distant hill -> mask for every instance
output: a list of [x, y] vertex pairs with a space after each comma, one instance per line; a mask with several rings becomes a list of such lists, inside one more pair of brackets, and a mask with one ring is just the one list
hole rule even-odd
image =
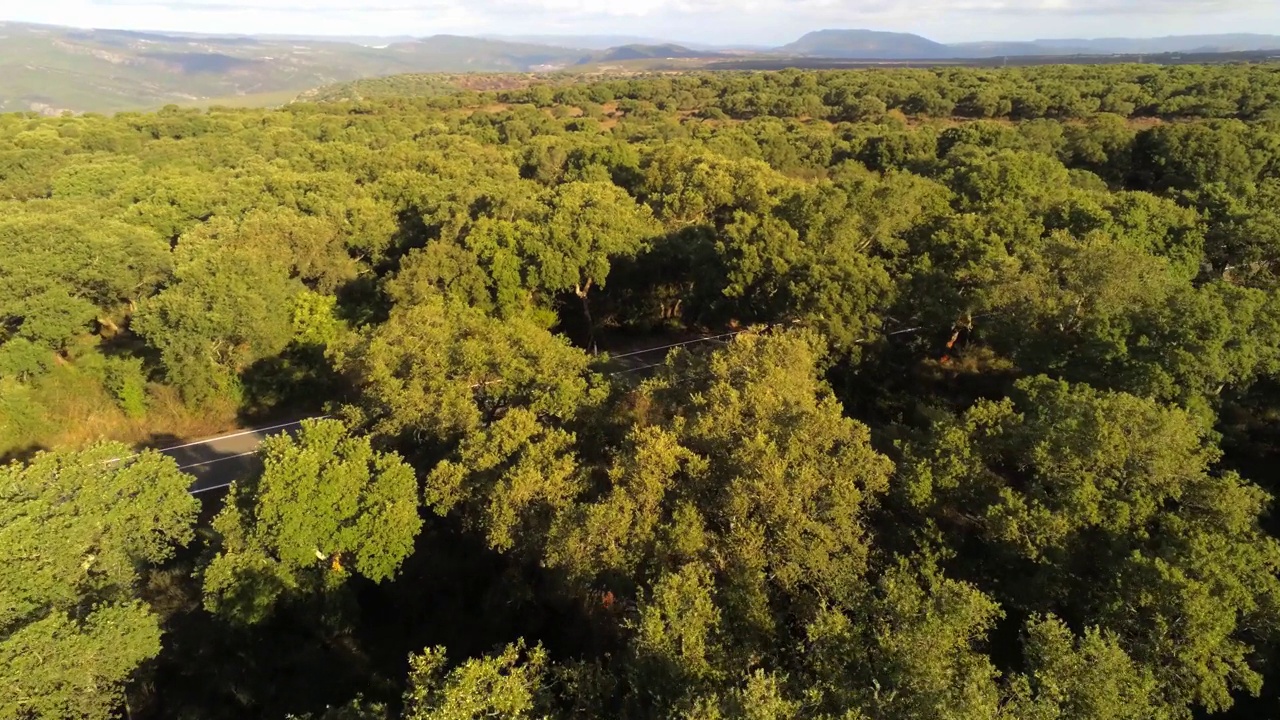
[[800, 56], [851, 59], [916, 60], [978, 58], [1011, 56], [1095, 55], [1181, 53], [1214, 53], [1241, 52], [1280, 49], [1280, 36], [1252, 34], [1234, 34], [1148, 38], [1048, 39], [1020, 42], [999, 41], [941, 44], [916, 35], [855, 29], [847, 30], [832, 29], [809, 33], [796, 42], [776, 48], [775, 52]]
[[437, 35], [418, 40], [393, 44], [384, 49], [389, 56], [417, 71], [455, 72], [464, 71], [493, 71], [522, 72], [536, 66], [567, 65], [576, 61], [578, 54], [571, 49], [546, 45], [510, 42], [454, 35]]
[[952, 51], [952, 57], [967, 58], [986, 58], [1008, 56], [1018, 57], [1064, 55], [1110, 54], [1110, 52], [1091, 50], [1081, 45], [1046, 46], [1035, 42], [975, 42], [971, 43], [959, 43], [947, 45]]
[[733, 48], [740, 49], [747, 48], [759, 51], [769, 51], [770, 46], [750, 46], [688, 41], [625, 35], [483, 35], [479, 37], [501, 41], [549, 45], [568, 48], [601, 51], [632, 45], [656, 46], [663, 45], [673, 45], [700, 52], [719, 52]]
[[365, 78], [420, 72], [521, 72], [568, 67], [582, 60], [583, 49], [445, 35], [416, 39], [389, 39], [384, 43], [361, 37], [359, 43], [322, 38], [308, 40], [237, 36], [78, 29], [0, 22], [0, 112], [34, 111], [52, 114], [67, 110], [108, 112], [159, 107], [168, 104], [213, 104], [276, 105], [285, 103], [304, 90]]
[[1280, 36], [1255, 34], [1220, 34], [1216, 35], [1174, 36], [1155, 38], [1105, 38], [1088, 40], [1064, 39], [1036, 40], [1035, 44], [1043, 48], [1062, 49], [1070, 48], [1074, 51], [1114, 54], [1143, 54], [1189, 52], [1241, 52], [1280, 49]]
[[657, 45], [672, 44], [670, 40], [626, 35], [482, 35], [481, 38], [506, 42], [556, 46], [566, 48], [585, 50], [607, 50], [629, 45]]
[[919, 59], [955, 57], [955, 51], [946, 45], [912, 34], [852, 29], [848, 30], [824, 30], [808, 33], [795, 42], [777, 48], [776, 52], [794, 55], [816, 57], [862, 59]]
[[717, 57], [716, 53], [691, 49], [687, 47], [673, 44], [647, 45], [634, 44], [613, 48], [594, 54], [583, 59], [581, 64], [588, 62], [618, 62], [651, 59], [682, 58], [710, 58]]
[[268, 106], [287, 103], [306, 90], [328, 89], [307, 97], [351, 97], [406, 92], [417, 94], [448, 92], [460, 83], [416, 77], [411, 81], [389, 81], [370, 86], [350, 86], [361, 79], [429, 73], [539, 73], [617, 65], [631, 70], [787, 66], [802, 58], [807, 65], [843, 66], [860, 61], [981, 62], [985, 59], [1021, 57], [1043, 62], [1059, 56], [1096, 56], [1267, 51], [1280, 48], [1280, 36], [1241, 34], [1154, 38], [1050, 39], [1025, 42], [1002, 41], [945, 45], [917, 35], [860, 29], [820, 30], [779, 48], [715, 48], [709, 45], [665, 42], [627, 36], [414, 37], [366, 37], [257, 36], [100, 29], [87, 30], [0, 21], [0, 112], [31, 111], [46, 113], [148, 109], [170, 104], [201, 105], [224, 104]]
[[0, 111], [34, 111], [52, 114], [67, 110], [106, 112], [159, 107], [168, 104], [282, 105], [308, 89], [338, 87], [358, 79], [418, 73], [500, 72], [505, 73], [549, 72], [581, 65], [686, 58], [714, 58], [717, 54], [670, 43], [632, 43], [595, 50], [540, 43], [451, 35], [416, 38], [389, 38], [385, 43], [364, 36], [342, 40], [147, 32], [123, 30], [87, 30], [0, 22]]

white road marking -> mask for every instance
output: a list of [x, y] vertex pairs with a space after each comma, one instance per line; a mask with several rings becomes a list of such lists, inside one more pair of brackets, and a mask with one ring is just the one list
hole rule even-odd
[[247, 430], [188, 443], [165, 448], [158, 449], [159, 452], [167, 452], [217, 441], [284, 428], [300, 424], [306, 420], [313, 419], [325, 419], [330, 416], [318, 416], [316, 417], [293, 421], [273, 426]]
[[218, 458], [211, 460], [177, 467], [180, 470], [210, 465], [216, 463], [257, 454], [258, 450], [254, 450], [235, 455]]
[[[170, 447], [155, 449], [155, 451], [163, 453], [211, 443], [233, 438], [276, 430], [298, 425], [307, 420], [328, 419], [329, 415], [322, 415], [266, 427], [245, 430]], [[102, 464], [108, 464], [138, 457], [143, 453], [136, 453], [132, 455], [104, 460]], [[186, 467], [195, 467], [191, 465]]]

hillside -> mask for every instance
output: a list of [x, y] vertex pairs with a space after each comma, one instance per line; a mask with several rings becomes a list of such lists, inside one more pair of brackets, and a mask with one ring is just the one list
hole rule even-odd
[[0, 112], [33, 111], [53, 115], [66, 110], [107, 112], [160, 107], [164, 105], [231, 104], [245, 106], [280, 105], [311, 89], [341, 85], [355, 80], [403, 74], [492, 72], [515, 73], [554, 71], [585, 64], [675, 58], [717, 57], [714, 53], [672, 44], [629, 44], [598, 49], [441, 34], [419, 39], [394, 38], [381, 43], [369, 38], [311, 39], [272, 37], [208, 36], [111, 30], [87, 30], [9, 23], [0, 25]]
[[582, 50], [600, 51], [628, 45], [654, 45], [669, 44], [670, 40], [627, 35], [482, 35], [483, 38], [505, 42], [549, 45]]
[[32, 111], [56, 114], [64, 110], [108, 112], [180, 104], [276, 105], [289, 101], [300, 91], [362, 78], [417, 72], [526, 71], [545, 65], [562, 66], [578, 61], [583, 51], [542, 45], [453, 36], [441, 36], [377, 45], [322, 39], [304, 40], [149, 33], [108, 30], [80, 30], [9, 23], [0, 25], [0, 112]]
[[409, 71], [414, 68], [383, 52], [348, 43], [313, 42], [304, 46], [252, 38], [200, 38], [114, 31], [86, 31], [6, 23], [0, 33], [0, 111], [113, 111], [223, 98], [253, 99], [295, 92], [310, 86], [370, 75]]
[[[1066, 44], [1067, 40], [1060, 45], [1049, 46], [1038, 42], [1031, 41], [1027, 42], [986, 42], [958, 43], [947, 46], [952, 50], [953, 57], [958, 57], [975, 59], [1008, 56], [1018, 57], [1072, 55], [1111, 54], [1107, 51], [1091, 50], [1080, 44]], [[1082, 44], [1087, 41], [1077, 41]]]
[[647, 59], [692, 58], [710, 58], [717, 57], [716, 53], [696, 50], [675, 44], [646, 45], [642, 44], [631, 44], [602, 51], [583, 59], [582, 63], [591, 62], [643, 60]]
[[[169, 104], [190, 105], [280, 106], [313, 89], [308, 97], [369, 96], [348, 83], [403, 74], [444, 73], [541, 73], [579, 70], [584, 72], [789, 67], [842, 67], [853, 61], [905, 61], [979, 64], [989, 58], [1027, 58], [1046, 63], [1057, 57], [1078, 56], [1085, 62], [1091, 57], [1133, 54], [1160, 61], [1156, 54], [1261, 51], [1280, 47], [1280, 37], [1248, 34], [1131, 39], [1000, 41], [945, 45], [917, 35], [858, 29], [829, 29], [810, 33], [792, 43], [771, 49], [721, 51], [702, 44], [675, 44], [625, 36], [536, 36], [509, 38], [438, 35], [422, 38], [247, 36], [80, 29], [0, 22], [0, 112], [108, 112], [158, 108]], [[454, 85], [430, 79], [427, 89], [431, 95]], [[415, 79], [410, 94], [423, 94]], [[371, 94], [386, 95], [382, 87]]]
[[384, 50], [396, 60], [410, 66], [416, 71], [454, 72], [477, 71], [525, 71], [540, 66], [563, 66], [573, 62], [578, 54], [571, 49], [546, 45], [510, 42], [452, 35], [437, 35], [422, 39], [390, 45]]
[[929, 40], [918, 35], [867, 30], [823, 30], [809, 33], [796, 41], [778, 48], [777, 52], [794, 55], [836, 58], [897, 59], [918, 59], [955, 57], [955, 51], [946, 45]]
[[1006, 56], [1094, 55], [1184, 53], [1227, 53], [1280, 49], [1280, 36], [1253, 34], [1237, 34], [1178, 36], [1155, 38], [1043, 39], [1029, 41], [990, 41], [944, 44], [913, 34], [882, 32], [860, 29], [829, 29], [810, 33], [795, 42], [779, 47], [776, 52], [800, 56], [845, 59], [889, 60], [970, 59]]

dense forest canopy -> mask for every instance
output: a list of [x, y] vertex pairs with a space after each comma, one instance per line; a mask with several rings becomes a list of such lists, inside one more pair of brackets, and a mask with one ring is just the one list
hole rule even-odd
[[[399, 77], [356, 88], [359, 99], [251, 111], [224, 108], [51, 118], [0, 115], [0, 456], [0, 697], [0, 718], [607, 718], [1014, 719], [1272, 717], [1280, 708], [1280, 526], [1271, 515], [1280, 464], [1280, 65], [691, 73], [440, 94], [439, 82]], [[174, 461], [127, 445], [256, 419], [327, 413], [261, 447], [263, 470], [197, 502]], [[712, 335], [628, 366], [617, 355]]]

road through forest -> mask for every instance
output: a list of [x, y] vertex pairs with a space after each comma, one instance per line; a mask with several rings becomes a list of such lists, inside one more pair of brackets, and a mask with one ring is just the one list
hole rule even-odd
[[[160, 452], [174, 458], [181, 469], [196, 478], [190, 490], [194, 495], [224, 489], [236, 480], [261, 469], [261, 461], [257, 454], [258, 447], [266, 437], [281, 433], [296, 433], [304, 418], [253, 429], [240, 430], [208, 438], [160, 448]], [[737, 331], [718, 335], [677, 338], [675, 342], [621, 353], [613, 356], [609, 363], [617, 369], [611, 375], [643, 371], [659, 365], [673, 348], [711, 341], [723, 342], [742, 331]]]
[[301, 425], [302, 419], [253, 429], [241, 430], [213, 437], [159, 449], [161, 453], [174, 458], [182, 470], [196, 478], [191, 488], [192, 493], [203, 493], [227, 487], [234, 481], [260, 469], [261, 462], [257, 455], [258, 446], [268, 436], [283, 433], [295, 433]]

